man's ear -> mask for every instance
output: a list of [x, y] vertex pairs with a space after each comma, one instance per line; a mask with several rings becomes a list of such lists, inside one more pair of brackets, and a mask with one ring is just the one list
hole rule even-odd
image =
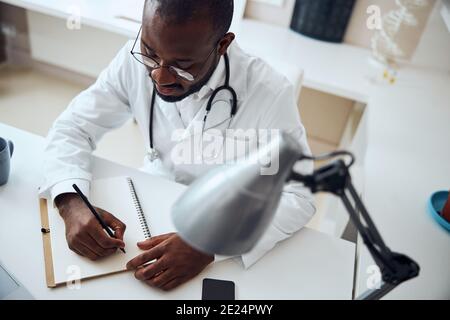
[[219, 43], [219, 53], [220, 55], [224, 55], [227, 52], [228, 48], [234, 40], [235, 38], [235, 34], [230, 32], [226, 34]]

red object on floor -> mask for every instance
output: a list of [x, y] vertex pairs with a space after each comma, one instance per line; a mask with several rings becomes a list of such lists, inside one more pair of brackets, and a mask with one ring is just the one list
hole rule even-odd
[[450, 194], [449, 192], [449, 196], [447, 201], [442, 212], [442, 214], [443, 218], [447, 220], [449, 223], [450, 221]]

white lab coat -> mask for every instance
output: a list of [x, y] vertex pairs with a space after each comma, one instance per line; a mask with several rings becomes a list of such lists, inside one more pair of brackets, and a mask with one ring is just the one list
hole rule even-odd
[[[41, 189], [41, 194], [54, 200], [57, 195], [72, 191], [71, 186], [75, 182], [85, 194], [89, 194], [89, 185], [92, 178], [91, 171], [91, 156], [98, 142], [106, 132], [121, 126], [133, 116], [136, 120], [149, 150], [149, 115], [151, 98], [153, 87], [146, 68], [133, 59], [130, 53], [132, 43], [128, 42], [106, 69], [102, 72], [95, 84], [75, 98], [64, 113], [57, 119], [49, 133], [46, 144], [44, 169], [46, 180]], [[289, 82], [260, 59], [248, 55], [241, 50], [234, 42], [229, 49], [231, 73], [230, 84], [238, 94], [238, 112], [231, 123], [227, 120], [230, 116], [230, 108], [219, 103], [212, 108], [206, 127], [223, 131], [228, 128], [233, 129], [280, 129], [290, 132], [299, 142], [304, 152], [310, 154], [310, 149], [307, 143], [305, 130], [300, 120], [293, 88]], [[194, 132], [192, 124], [203, 120], [208, 99], [215, 88], [223, 85], [225, 78], [225, 65], [223, 57], [208, 83], [198, 92], [177, 103], [167, 103], [157, 97], [154, 114], [154, 144], [161, 157], [159, 161], [151, 162], [145, 157], [143, 169], [151, 174], [160, 175], [184, 184], [188, 184], [216, 164], [184, 164], [174, 163], [172, 153], [181, 141], [174, 141], [172, 136], [175, 130], [184, 128], [188, 132]], [[300, 229], [308, 222], [315, 212], [312, 195], [298, 184], [291, 184], [285, 187], [279, 208], [271, 225], [252, 251], [241, 256], [245, 267], [251, 266], [278, 242], [287, 238]], [[302, 172], [311, 172], [313, 168], [311, 163], [305, 163]]]

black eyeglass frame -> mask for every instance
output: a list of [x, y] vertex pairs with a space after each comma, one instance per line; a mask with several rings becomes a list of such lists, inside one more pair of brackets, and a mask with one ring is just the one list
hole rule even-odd
[[[195, 81], [199, 75], [203, 70], [205, 66], [212, 54], [216, 49], [221, 40], [218, 41], [212, 50], [208, 55], [206, 59], [204, 60], [200, 69], [195, 76], [190, 72], [177, 67], [171, 66], [163, 66], [153, 58], [147, 55], [140, 52], [136, 52], [135, 49], [140, 35], [142, 31], [142, 26], [141, 26], [137, 35], [130, 53], [138, 62], [149, 68], [152, 72], [160, 68], [166, 68], [170, 70], [175, 76], [180, 77], [185, 80], [191, 82]], [[144, 58], [149, 60], [153, 62], [156, 66], [153, 66], [146, 64]], [[139, 56], [143, 57], [142, 61], [137, 57]]]

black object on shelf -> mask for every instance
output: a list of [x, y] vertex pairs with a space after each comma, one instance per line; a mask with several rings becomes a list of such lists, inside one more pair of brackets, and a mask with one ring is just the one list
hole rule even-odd
[[0, 63], [6, 61], [6, 40], [4, 35], [0, 31]]
[[356, 0], [296, 0], [293, 17], [291, 23], [291, 29], [304, 35], [312, 38], [325, 41], [338, 43], [342, 42], [355, 4]]

